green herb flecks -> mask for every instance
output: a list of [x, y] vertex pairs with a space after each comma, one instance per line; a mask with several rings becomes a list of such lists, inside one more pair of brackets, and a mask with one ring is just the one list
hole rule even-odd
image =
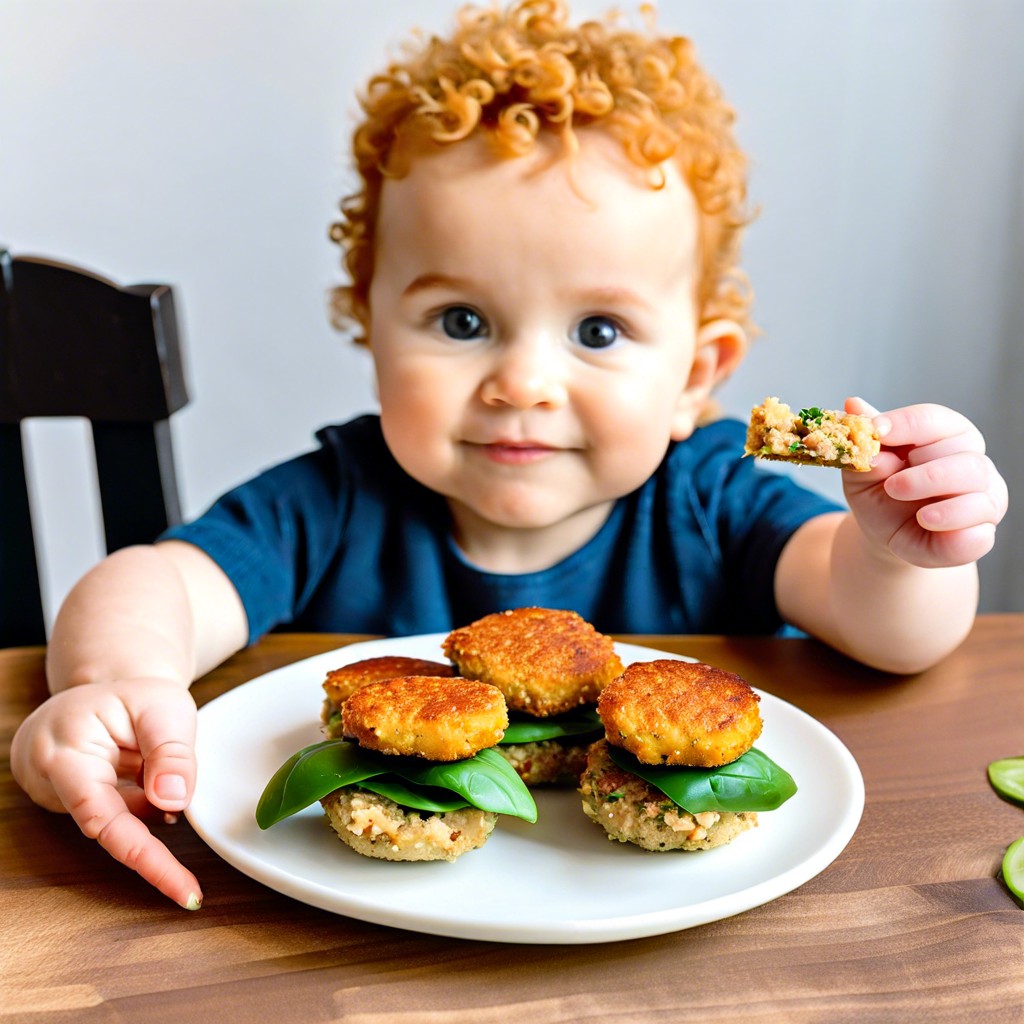
[[799, 410], [798, 415], [803, 422], [805, 426], [821, 426], [823, 418], [828, 415], [825, 411], [817, 407], [804, 408]]

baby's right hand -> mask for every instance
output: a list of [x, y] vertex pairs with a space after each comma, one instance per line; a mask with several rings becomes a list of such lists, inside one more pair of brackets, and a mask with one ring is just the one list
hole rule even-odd
[[97, 839], [102, 847], [184, 908], [197, 910], [203, 897], [197, 880], [150, 831], [140, 818], [154, 807], [166, 813], [178, 813], [189, 804], [194, 790], [196, 707], [188, 691], [182, 684], [160, 679], [137, 679], [77, 685], [54, 695], [25, 720], [12, 740], [11, 763], [15, 780], [35, 802], [53, 811], [68, 811], [87, 837]]

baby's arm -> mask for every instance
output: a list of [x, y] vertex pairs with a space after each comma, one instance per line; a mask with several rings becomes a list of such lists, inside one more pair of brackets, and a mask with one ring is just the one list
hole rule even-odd
[[992, 548], [996, 526], [1007, 509], [1006, 485], [984, 452], [984, 438], [961, 414], [937, 405], [912, 406], [881, 415], [858, 399], [847, 402], [847, 411], [875, 416], [883, 446], [871, 472], [843, 474], [851, 515], [831, 514], [808, 522], [789, 540], [776, 571], [776, 598], [783, 617], [861, 661], [889, 671], [914, 672], [929, 667], [960, 644], [974, 621], [978, 595], [976, 561]]
[[[11, 759], [15, 779], [35, 801], [52, 810], [69, 810], [83, 832], [182, 906], [197, 907], [202, 896], [196, 879], [147, 828], [141, 818], [153, 808], [170, 813], [182, 810], [191, 799], [195, 777], [194, 749], [195, 707], [187, 689], [194, 679], [246, 644], [248, 623], [237, 592], [219, 567], [201, 551], [179, 541], [125, 549], [105, 559], [73, 588], [56, 619], [47, 657], [47, 678], [53, 695], [22, 724], [13, 741]], [[128, 782], [138, 776], [141, 789]]]

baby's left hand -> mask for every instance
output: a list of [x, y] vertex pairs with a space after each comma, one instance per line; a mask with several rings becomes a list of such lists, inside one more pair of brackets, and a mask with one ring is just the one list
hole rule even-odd
[[873, 417], [883, 445], [870, 473], [843, 472], [844, 491], [852, 512], [865, 535], [908, 563], [930, 568], [970, 564], [993, 548], [996, 526], [1007, 511], [1008, 495], [1006, 484], [985, 452], [985, 441], [979, 430], [961, 414], [933, 403], [908, 406], [880, 414], [860, 398], [850, 398], [845, 405], [846, 411]]

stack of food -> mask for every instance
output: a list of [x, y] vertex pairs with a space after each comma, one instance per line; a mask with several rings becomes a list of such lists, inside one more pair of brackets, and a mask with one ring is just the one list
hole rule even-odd
[[256, 819], [264, 829], [319, 800], [334, 830], [344, 842], [362, 855], [395, 861], [451, 860], [485, 843], [501, 813], [536, 821], [536, 805], [520, 778], [491, 747], [501, 738], [508, 720], [504, 700], [496, 688], [466, 679], [431, 676], [405, 676], [369, 683], [348, 696], [342, 708], [342, 731], [357, 741], [327, 740], [302, 749], [281, 767], [268, 784], [257, 806]]
[[665, 659], [638, 662], [624, 669], [613, 643], [575, 612], [530, 607], [488, 615], [447, 635], [441, 646], [452, 664], [398, 656], [363, 659], [327, 674], [321, 726], [328, 739], [300, 750], [270, 779], [257, 808], [257, 822], [264, 829], [319, 800], [338, 837], [362, 855], [392, 860], [452, 860], [487, 841], [500, 813], [535, 822], [538, 810], [526, 785], [569, 784], [579, 787], [585, 813], [615, 839], [655, 851], [708, 849], [725, 844], [757, 823], [757, 812], [777, 808], [797, 790], [791, 776], [752, 745], [762, 732], [758, 694], [740, 677], [708, 665]]
[[603, 690], [597, 707], [607, 737], [592, 744], [580, 785], [584, 812], [607, 831], [609, 839], [633, 843], [651, 851], [704, 850], [723, 845], [757, 824], [757, 812], [777, 808], [797, 790], [790, 775], [752, 746], [762, 730], [758, 696], [741, 677], [704, 664], [663, 659], [633, 664]]

